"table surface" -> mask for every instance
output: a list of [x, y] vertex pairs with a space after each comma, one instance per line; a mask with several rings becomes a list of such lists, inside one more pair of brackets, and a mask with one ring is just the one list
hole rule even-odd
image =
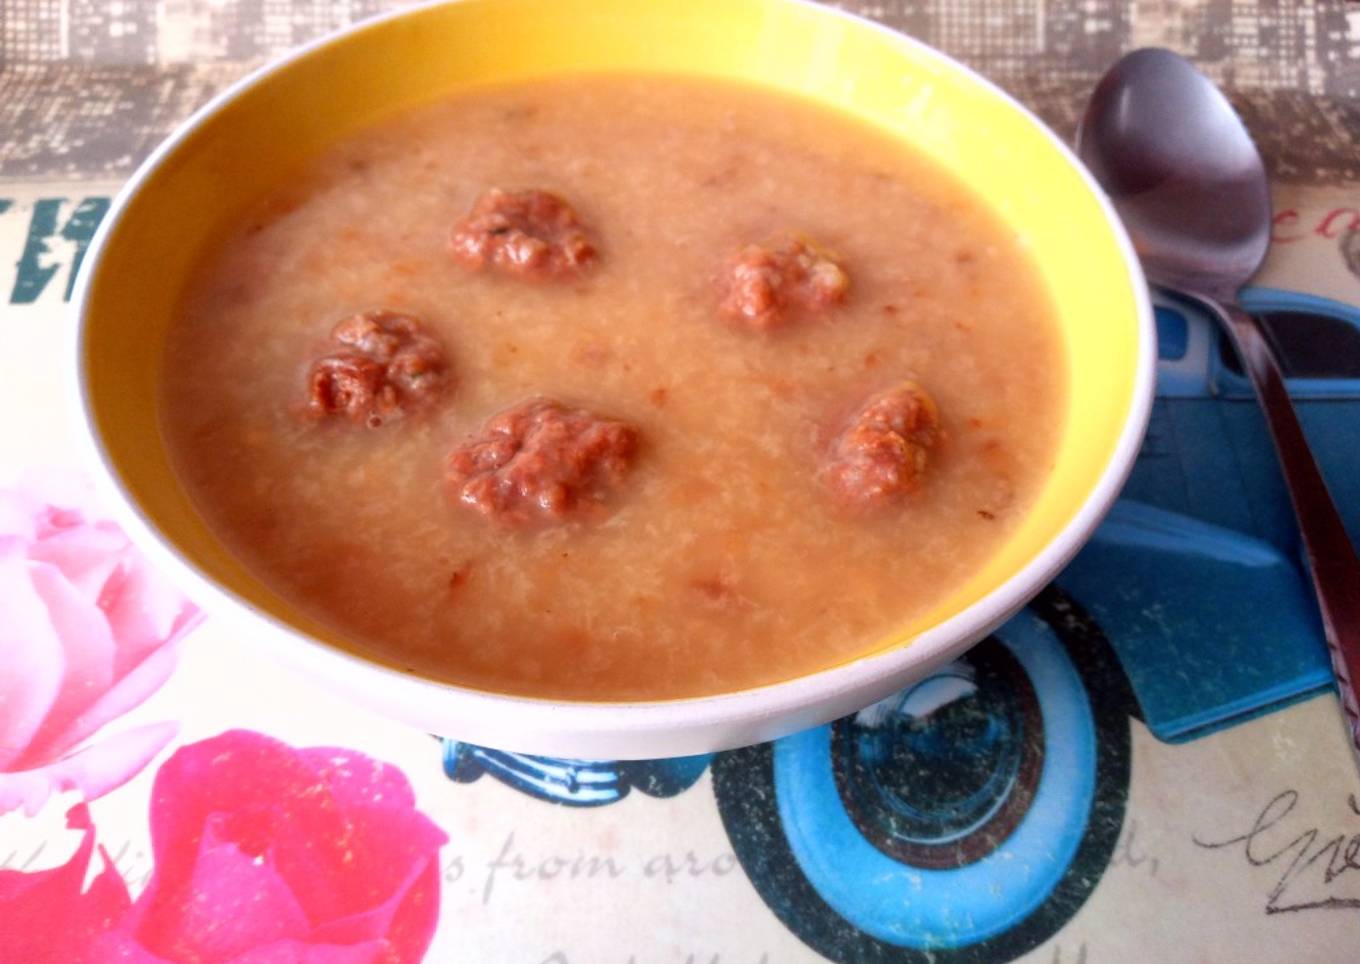
[[[947, 698], [920, 691], [825, 729], [710, 758], [631, 764], [540, 760], [436, 739], [357, 708], [240, 648], [217, 620], [192, 621], [82, 501], [65, 366], [70, 281], [113, 192], [152, 146], [195, 106], [246, 70], [313, 36], [398, 5], [380, 0], [302, 4], [200, 0], [0, 0], [0, 567], [0, 890], [0, 961], [77, 960], [72, 947], [102, 947], [100, 960], [407, 960], [470, 961], [737, 964], [789, 961], [1350, 961], [1360, 934], [1360, 811], [1356, 780], [1275, 476], [1250, 399], [1203, 318], [1164, 307], [1158, 410], [1126, 500], [1092, 548], [1033, 606], [946, 675]], [[1069, 136], [1089, 87], [1120, 50], [1156, 43], [1184, 51], [1231, 91], [1268, 157], [1276, 192], [1276, 235], [1255, 306], [1323, 313], [1332, 339], [1360, 337], [1360, 3], [898, 0], [841, 5], [912, 33], [979, 67]], [[1360, 367], [1345, 347], [1312, 352], [1300, 341], [1295, 389], [1347, 519], [1360, 527]], [[1047, 721], [1035, 732], [982, 680], [1026, 675]], [[66, 539], [86, 540], [58, 566], [73, 602], [46, 584]], [[1034, 787], [1004, 769], [1011, 758], [1041, 761]], [[969, 758], [932, 751], [930, 733], [973, 748]], [[88, 791], [90, 831], [81, 830], [80, 790]], [[57, 900], [57, 886], [57, 867], [77, 868]], [[87, 836], [104, 848], [85, 871]], [[1240, 499], [1222, 498], [1223, 464]], [[996, 807], [969, 816], [984, 789]], [[1293, 332], [1324, 329], [1292, 318]]]

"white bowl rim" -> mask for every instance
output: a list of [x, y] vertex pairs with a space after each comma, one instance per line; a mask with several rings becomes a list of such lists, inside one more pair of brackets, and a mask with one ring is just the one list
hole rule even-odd
[[974, 70], [918, 40], [872, 20], [810, 0], [777, 0], [830, 18], [850, 21], [915, 49], [917, 55], [962, 73], [1036, 126], [1090, 190], [1112, 232], [1132, 284], [1139, 323], [1136, 366], [1129, 410], [1114, 450], [1094, 488], [1058, 534], [1004, 583], [951, 617], [924, 630], [906, 643], [810, 674], [731, 693], [663, 701], [609, 702], [564, 701], [496, 694], [420, 677], [317, 640], [219, 585], [182, 554], [134, 500], [114, 466], [96, 424], [84, 365], [89, 294], [105, 245], [131, 201], [187, 139], [235, 98], [315, 51], [392, 20], [416, 16], [449, 0], [435, 0], [374, 17], [299, 47], [281, 59], [254, 70], [213, 97], [150, 154], [115, 197], [88, 249], [71, 303], [77, 324], [73, 342], [79, 436], [89, 464], [99, 466], [97, 481], [130, 538], [173, 581], [215, 618], [235, 625], [245, 643], [379, 712], [438, 735], [514, 751], [588, 759], [640, 759], [708, 753], [776, 738], [851, 713], [884, 698], [958, 656], [1010, 618], [1063, 569], [1108, 512], [1128, 476], [1143, 439], [1153, 398], [1156, 350], [1150, 293], [1131, 241], [1108, 199], [1069, 147], [1026, 107]]

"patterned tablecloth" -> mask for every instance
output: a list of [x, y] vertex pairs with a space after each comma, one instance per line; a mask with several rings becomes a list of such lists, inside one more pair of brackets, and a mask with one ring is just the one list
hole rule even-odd
[[[252, 64], [391, 3], [248, 0], [0, 0], [0, 677], [0, 962], [132, 961], [343, 962], [386, 960], [728, 964], [792, 961], [1350, 961], [1360, 958], [1360, 799], [1287, 506], [1249, 389], [1204, 317], [1166, 301], [1159, 309], [1159, 395], [1149, 436], [1124, 498], [1086, 551], [1033, 605], [966, 658], [914, 688], [844, 721], [763, 746], [706, 757], [637, 763], [537, 759], [439, 739], [360, 710], [254, 656], [152, 573], [86, 491], [72, 438], [65, 301], [88, 241], [129, 169], [197, 103]], [[1089, 85], [1121, 49], [1153, 43], [1183, 49], [1231, 89], [1268, 155], [1277, 186], [1276, 240], [1250, 306], [1271, 315], [1305, 421], [1354, 536], [1360, 536], [1360, 30], [1360, 4], [1333, 2], [926, 0], [844, 4], [936, 43], [997, 78], [1068, 135]]]

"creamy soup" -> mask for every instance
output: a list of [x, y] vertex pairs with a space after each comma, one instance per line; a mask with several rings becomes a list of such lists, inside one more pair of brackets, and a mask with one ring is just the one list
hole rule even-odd
[[200, 261], [167, 342], [161, 418], [179, 473], [211, 527], [270, 587], [341, 633], [356, 651], [440, 680], [517, 695], [608, 700], [663, 699], [731, 691], [823, 669], [863, 652], [955, 591], [1011, 534], [1049, 472], [1064, 417], [1065, 358], [1044, 284], [1021, 243], [965, 184], [897, 140], [845, 116], [765, 90], [654, 75], [570, 78], [473, 92], [410, 112], [343, 140], [245, 212]]

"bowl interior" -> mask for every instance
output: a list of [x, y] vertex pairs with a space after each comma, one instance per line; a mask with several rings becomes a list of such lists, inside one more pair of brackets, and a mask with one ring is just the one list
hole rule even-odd
[[279, 175], [345, 133], [406, 107], [468, 87], [565, 72], [669, 71], [755, 82], [819, 101], [886, 129], [928, 154], [972, 186], [1030, 249], [1052, 295], [1067, 354], [1068, 412], [1054, 468], [1036, 504], [1006, 544], [972, 578], [922, 619], [888, 636], [864, 655], [898, 645], [924, 628], [956, 615], [1001, 586], [1054, 540], [1096, 489], [1137, 407], [1144, 320], [1120, 238], [1084, 178], [1043, 130], [1007, 99], [934, 52], [898, 35], [808, 4], [769, 0], [467, 0], [386, 19], [312, 49], [244, 86], [166, 148], [111, 217], [86, 281], [80, 365], [92, 427], [110, 470], [158, 538], [199, 572], [247, 604], [315, 637], [340, 646], [333, 632], [297, 611], [247, 571], [207, 528], [175, 478], [160, 436], [155, 412], [162, 339], [189, 271], [207, 244], [244, 202], [272, 186]]

